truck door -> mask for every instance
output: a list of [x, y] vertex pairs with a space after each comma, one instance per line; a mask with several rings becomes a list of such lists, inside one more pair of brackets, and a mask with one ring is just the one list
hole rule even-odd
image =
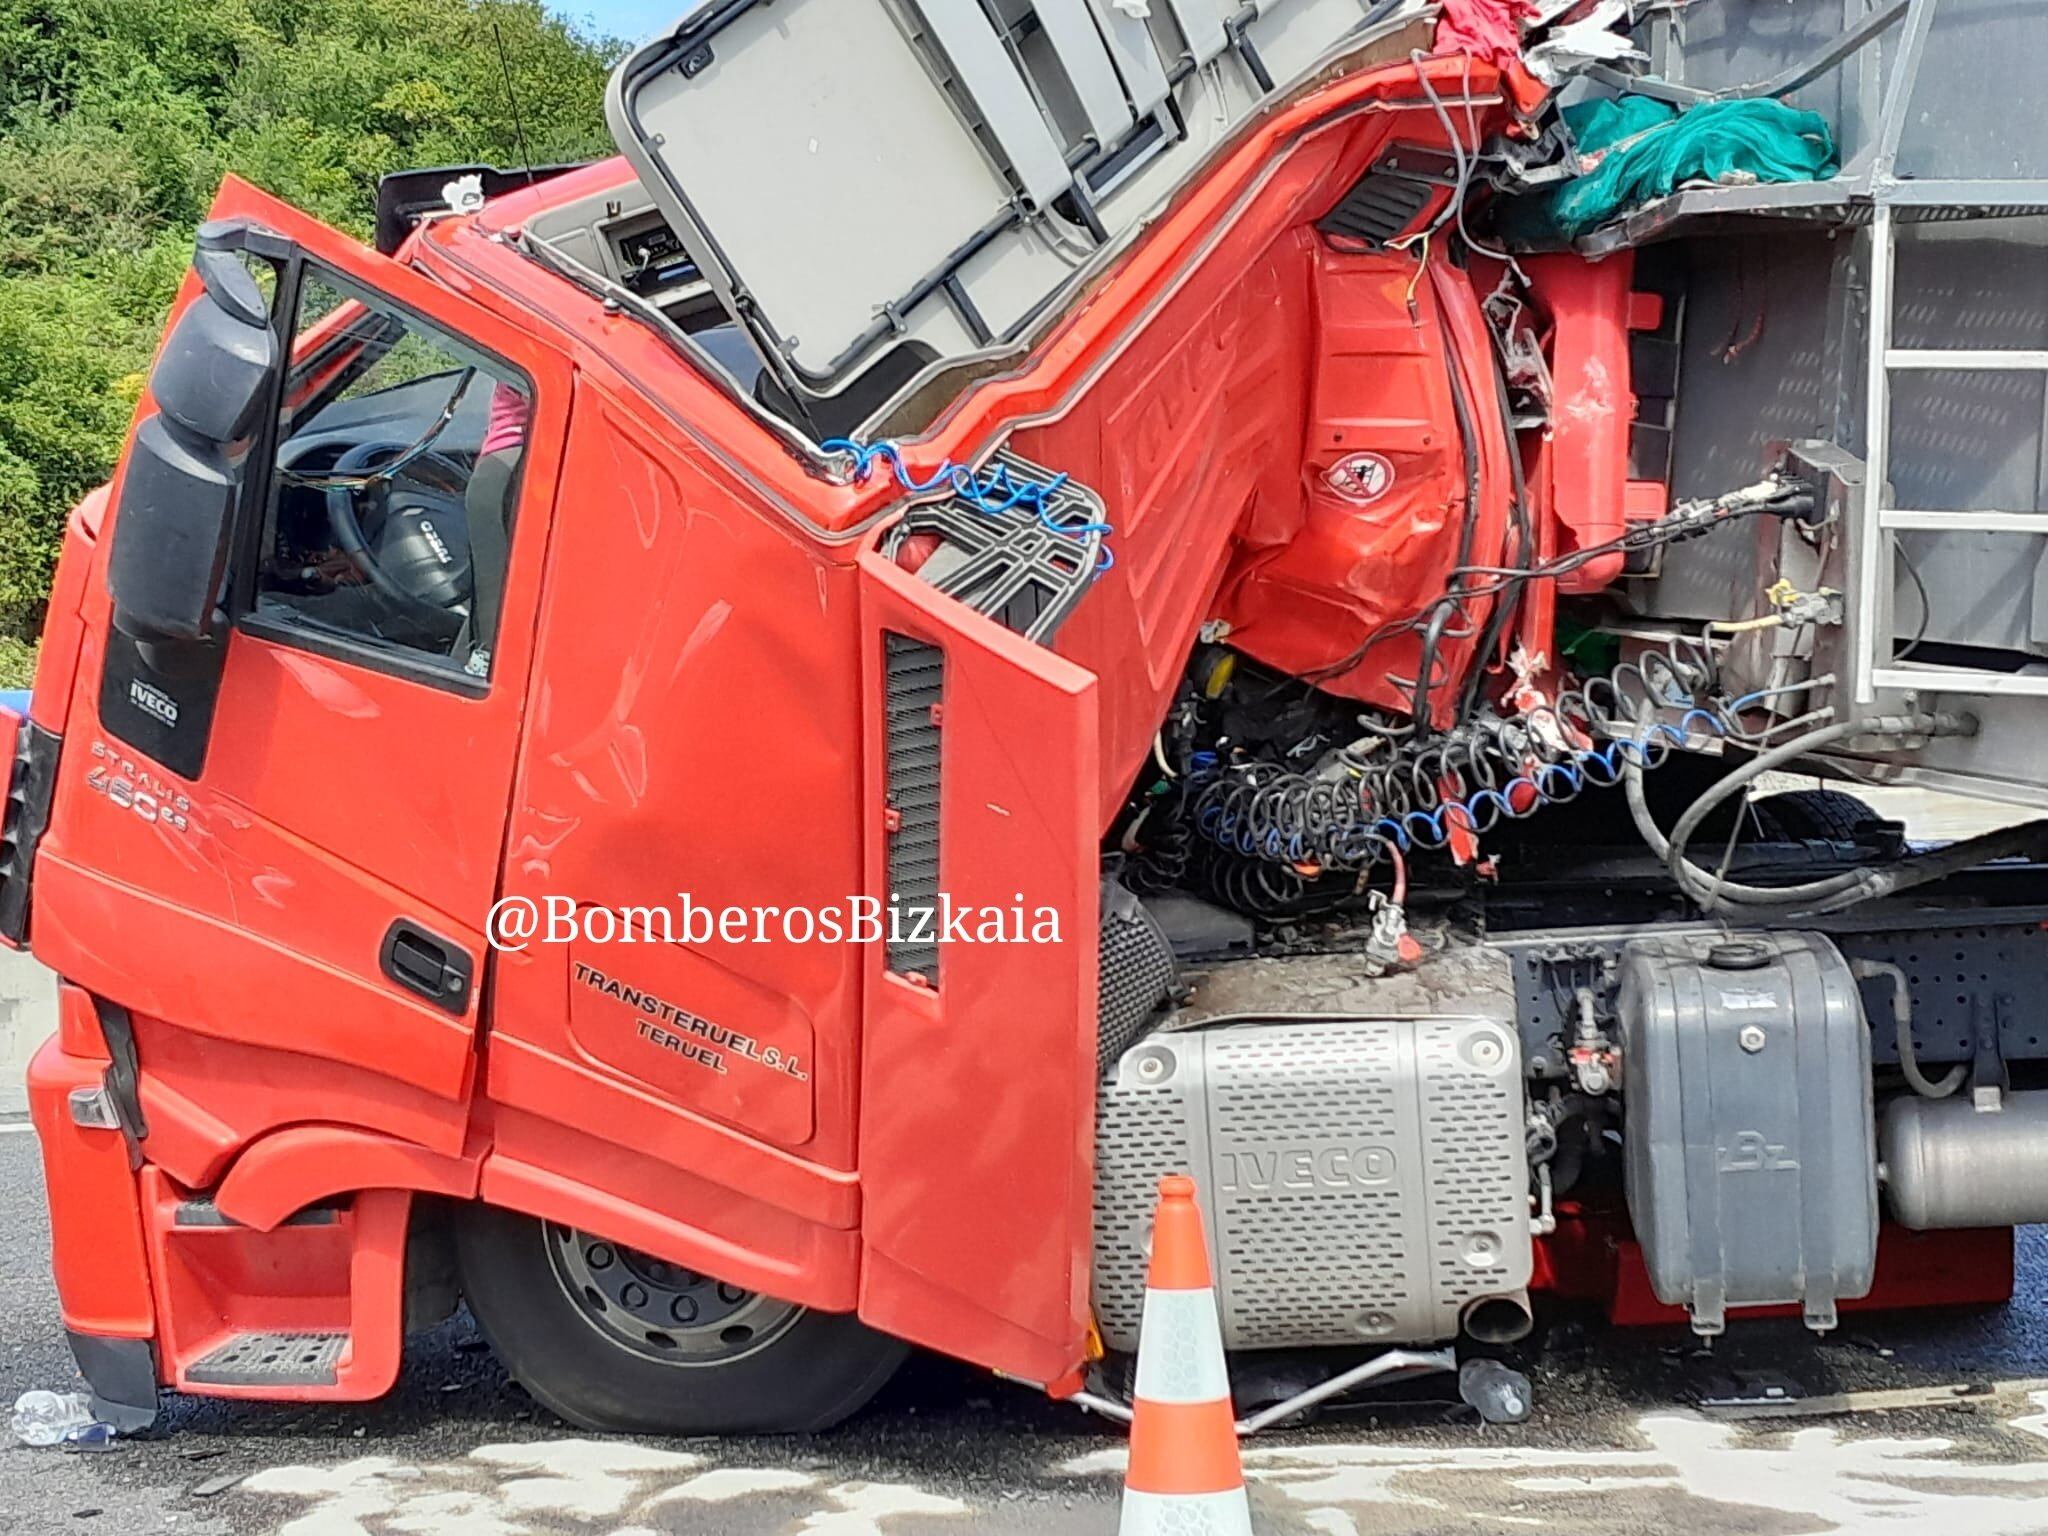
[[[462, 1137], [485, 952], [483, 930], [498, 878], [547, 525], [568, 413], [571, 371], [563, 355], [472, 302], [232, 179], [222, 190], [115, 488], [111, 538], [101, 538], [52, 819], [37, 867], [34, 948], [55, 969], [133, 1011], [145, 1061], [171, 1073], [183, 1059], [243, 1075], [263, 1092], [233, 1106], [254, 1120], [351, 1119], [454, 1151]], [[246, 322], [215, 362], [263, 351], [259, 291], [276, 351], [255, 425], [231, 443], [206, 442], [205, 390], [166, 361]], [[215, 563], [219, 608], [181, 633], [178, 603], [156, 589], [183, 559], [214, 480], [231, 506]], [[209, 239], [260, 280], [248, 286], [207, 254]], [[211, 302], [230, 312], [183, 323], [187, 312]]]

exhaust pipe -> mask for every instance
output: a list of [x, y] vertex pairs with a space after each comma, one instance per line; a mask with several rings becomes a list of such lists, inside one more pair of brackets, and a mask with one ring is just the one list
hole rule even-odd
[[1527, 1337], [1533, 1328], [1533, 1314], [1527, 1290], [1523, 1290], [1476, 1298], [1465, 1306], [1461, 1319], [1463, 1330], [1474, 1341], [1486, 1344], [1510, 1344]]

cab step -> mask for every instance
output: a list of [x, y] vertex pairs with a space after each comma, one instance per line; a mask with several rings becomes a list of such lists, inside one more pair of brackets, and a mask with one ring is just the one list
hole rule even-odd
[[338, 1367], [352, 1337], [346, 1332], [310, 1331], [303, 1332], [245, 1333], [235, 1335], [183, 1370], [184, 1381], [189, 1385], [252, 1387], [335, 1387], [338, 1383]]
[[221, 1209], [208, 1191], [181, 1188], [159, 1168], [144, 1166], [140, 1181], [157, 1321], [155, 1349], [160, 1385], [202, 1395], [306, 1401], [362, 1401], [381, 1395], [395, 1381], [402, 1351], [404, 1261], [412, 1197], [404, 1190], [372, 1189], [314, 1202], [267, 1231], [245, 1225]]

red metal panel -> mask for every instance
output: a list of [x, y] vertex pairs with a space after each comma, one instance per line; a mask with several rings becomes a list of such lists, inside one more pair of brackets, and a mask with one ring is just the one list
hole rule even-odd
[[[1631, 387], [1630, 334], [1634, 253], [1625, 250], [1593, 263], [1572, 255], [1537, 256], [1524, 262], [1536, 303], [1549, 321], [1548, 351], [1553, 390], [1553, 413], [1548, 454], [1548, 504], [1568, 535], [1565, 552], [1611, 541], [1626, 532], [1629, 507], [1629, 439], [1636, 403]], [[1602, 590], [1620, 575], [1624, 558], [1619, 552], [1595, 558], [1555, 584], [1564, 595]]]
[[864, 1205], [861, 1317], [883, 1330], [1027, 1379], [1049, 1382], [1081, 1362], [1088, 1326], [1099, 882], [1095, 802], [1099, 781], [1095, 679], [1082, 669], [950, 601], [872, 552], [862, 557], [862, 655], [867, 681], [867, 889], [888, 892], [883, 636], [903, 633], [943, 649], [945, 674], [940, 726], [939, 890], [960, 907], [1049, 908], [1057, 916], [1058, 943], [942, 943], [936, 989], [888, 973], [883, 945], [869, 946], [861, 1148]]
[[[412, 1191], [399, 1189], [361, 1191], [331, 1222], [283, 1227], [267, 1232], [230, 1224], [181, 1226], [176, 1215], [187, 1194], [151, 1166], [139, 1175], [151, 1269], [161, 1325], [156, 1341], [161, 1380], [185, 1393], [229, 1398], [304, 1401], [367, 1401], [383, 1395], [394, 1384], [402, 1358], [404, 1267]], [[330, 1384], [221, 1384], [193, 1382], [190, 1369], [237, 1334], [343, 1332], [349, 1336]]]
[[608, 1237], [642, 1251], [747, 1288], [828, 1311], [851, 1311], [855, 1302], [859, 1250], [856, 1233], [802, 1219], [713, 1178], [680, 1171], [607, 1142], [569, 1132], [553, 1122], [506, 1110], [497, 1116], [494, 1149], [483, 1164], [481, 1194], [486, 1201]]
[[[823, 1168], [699, 1116], [680, 1111], [651, 1092], [623, 1086], [598, 1085], [580, 1068], [525, 1040], [494, 1039], [487, 1090], [498, 1111], [493, 1118], [501, 1147], [509, 1125], [520, 1132], [515, 1155], [545, 1163], [548, 1124], [563, 1128], [563, 1157], [604, 1155], [606, 1166], [642, 1166], [650, 1178], [688, 1172], [690, 1177], [672, 1184], [676, 1214], [688, 1215], [679, 1198], [700, 1176], [723, 1200], [734, 1198], [830, 1227], [851, 1228], [857, 1224], [861, 1193], [854, 1173]], [[580, 1125], [572, 1123], [574, 1105], [595, 1103], [603, 1117]], [[590, 1137], [594, 1147], [581, 1148], [573, 1137]], [[527, 1111], [518, 1117], [504, 1112], [516, 1108]]]
[[[1214, 266], [1169, 298], [1155, 319], [1108, 362], [1101, 378], [1056, 419], [1019, 430], [1012, 445], [1023, 455], [1071, 475], [1103, 496], [1113, 525], [1114, 566], [1100, 577], [1053, 643], [1059, 653], [1096, 674], [1104, 756], [1101, 791], [1104, 821], [1118, 808], [1182, 673], [1197, 630], [1211, 609], [1238, 540], [1280, 541], [1299, 525], [1302, 498], [1298, 457], [1311, 373], [1312, 329], [1308, 240], [1296, 231], [1276, 241], [1270, 228], [1245, 226], [1226, 231]], [[1311, 168], [1300, 164], [1279, 179], [1290, 197], [1300, 197]]]
[[[815, 1126], [813, 1079], [816, 1033], [806, 1009], [788, 993], [786, 981], [752, 978], [683, 941], [620, 945], [579, 937], [566, 947], [571, 979], [568, 1030], [573, 1046], [584, 1058], [648, 1088], [655, 1094], [777, 1146], [799, 1147], [811, 1140]], [[710, 908], [694, 906], [679, 916], [684, 925], [715, 935], [717, 918]], [[776, 918], [752, 919], [730, 925], [727, 931], [780, 933]]]
[[478, 1157], [448, 1156], [390, 1137], [342, 1126], [315, 1125], [282, 1130], [257, 1142], [238, 1158], [217, 1190], [216, 1205], [227, 1218], [259, 1231], [273, 1230], [294, 1213], [322, 1200], [360, 1190], [406, 1190], [459, 1199], [474, 1198], [478, 1186]]
[[523, 952], [496, 954], [485, 1091], [522, 1138], [515, 1158], [534, 1168], [554, 1168], [546, 1127], [561, 1127], [561, 1172], [597, 1190], [620, 1190], [620, 1178], [667, 1190], [653, 1208], [683, 1224], [738, 1231], [751, 1204], [759, 1248], [738, 1247], [749, 1267], [817, 1269], [815, 1225], [851, 1229], [860, 1206], [854, 1172], [861, 955], [848, 945], [794, 941], [775, 923], [763, 943], [684, 931], [681, 895], [698, 909], [832, 907], [860, 891], [858, 673], [853, 549], [813, 538], [646, 404], [628, 408], [594, 378], [582, 382], [565, 470], [571, 492], [556, 532], [503, 887], [507, 897], [570, 903], [579, 910], [659, 909], [675, 921], [671, 942], [536, 942]]
[[[37, 860], [35, 941], [38, 955], [68, 977], [174, 1030], [212, 1041], [238, 1074], [184, 1079], [189, 1162], [211, 1162], [210, 1124], [251, 1136], [287, 1109], [389, 1128], [394, 1101], [419, 1091], [441, 1100], [422, 1128], [415, 1101], [398, 1105], [407, 1138], [458, 1150], [466, 1128], [477, 1002], [456, 1018], [383, 977], [377, 955], [393, 919], [411, 917], [481, 957], [484, 916], [496, 887], [531, 638], [530, 628], [508, 622], [494, 652], [492, 692], [477, 700], [236, 633], [231, 636], [206, 770], [198, 782], [183, 781], [95, 729], [109, 608], [104, 569], [108, 540], [71, 541], [61, 588], [78, 581], [82, 631], [51, 823]], [[247, 216], [294, 240], [310, 255], [510, 360], [536, 380], [537, 396], [505, 596], [506, 615], [534, 610], [569, 401], [569, 366], [530, 326], [513, 325], [230, 177], [215, 206], [217, 216]], [[146, 1075], [178, 1050], [169, 1042], [144, 1055]]]
[[[1423, 612], [1446, 590], [1468, 515], [1473, 517], [1470, 564], [1498, 564], [1504, 553], [1512, 487], [1486, 329], [1470, 279], [1438, 257], [1419, 265], [1408, 253], [1344, 254], [1322, 251], [1313, 268], [1317, 328], [1309, 352], [1316, 382], [1301, 473], [1306, 512], [1283, 545], [1256, 549], [1240, 560], [1217, 612], [1231, 624], [1231, 644], [1288, 673], [1315, 673], [1342, 660], [1385, 625]], [[1404, 708], [1420, 663], [1421, 640], [1413, 632], [1388, 637], [1354, 666], [1325, 679], [1325, 688], [1387, 707]], [[1433, 697], [1441, 725], [1453, 716], [1458, 683], [1475, 660], [1476, 638], [1444, 640]], [[1472, 424], [1480, 498], [1474, 510], [1452, 388], [1455, 369]], [[1367, 456], [1377, 469], [1371, 486], [1333, 485], [1333, 474]], [[1477, 599], [1468, 606], [1477, 631], [1492, 603]]]
[[95, 542], [109, 497], [109, 487], [102, 486], [88, 493], [68, 518], [45, 619], [31, 697], [31, 717], [45, 729], [60, 735], [64, 733], [84, 631], [83, 601], [93, 563]]
[[83, 1334], [127, 1338], [149, 1338], [155, 1327], [138, 1195], [122, 1132], [76, 1126], [69, 1113], [69, 1093], [100, 1086], [105, 1063], [70, 1056], [53, 1037], [33, 1058], [28, 1076], [30, 1110], [40, 1139], [52, 1224], [51, 1255], [64, 1326]]
[[[189, 853], [165, 848], [171, 834], [156, 837], [106, 797], [78, 791], [62, 849], [45, 842], [35, 877], [34, 948], [43, 963], [99, 993], [208, 1037], [297, 1054], [300, 1063], [321, 1057], [380, 1069], [395, 1080], [456, 1101], [466, 1092], [472, 1070], [475, 1007], [458, 1019], [377, 976], [378, 945], [395, 917], [420, 913], [400, 892], [357, 878], [343, 866], [271, 842], [261, 824], [246, 823], [236, 851], [245, 854], [268, 842], [275, 858], [260, 865], [232, 862], [260, 889], [267, 874], [292, 887], [289, 905], [255, 908], [245, 924], [162, 894], [189, 882]], [[138, 885], [111, 879], [74, 847], [106, 846], [100, 839], [132, 847], [123, 872]], [[67, 747], [59, 774], [82, 779], [91, 743]], [[480, 952], [482, 936], [445, 920], [438, 930]], [[459, 1127], [464, 1116], [451, 1106], [448, 1123]], [[363, 961], [352, 970], [340, 963], [351, 955]], [[207, 882], [225, 897], [228, 882]]]
[[[1869, 1294], [1840, 1302], [1843, 1312], [1993, 1305], [2009, 1301], [2014, 1289], [2014, 1235], [2011, 1228], [1916, 1232], [1888, 1223], [1880, 1229], [1876, 1273]], [[1686, 1309], [1660, 1302], [1652, 1291], [1647, 1270], [1625, 1215], [1617, 1211], [1585, 1210], [1569, 1202], [1559, 1206], [1557, 1231], [1538, 1240], [1533, 1291], [1605, 1306], [1611, 1321], [1620, 1326], [1666, 1326], [1686, 1323]], [[1740, 1308], [1736, 1318], [1792, 1318], [1801, 1315], [1797, 1306]]]

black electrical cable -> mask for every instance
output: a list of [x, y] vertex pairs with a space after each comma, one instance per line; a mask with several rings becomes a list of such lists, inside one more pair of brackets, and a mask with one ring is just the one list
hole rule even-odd
[[[1449, 572], [1448, 581], [1475, 574], [1497, 578], [1482, 586], [1460, 588], [1460, 601], [1495, 595], [1513, 585], [1559, 578], [1611, 553], [1630, 553], [1697, 538], [1738, 519], [1758, 515], [1807, 516], [1816, 504], [1810, 487], [1789, 479], [1774, 496], [1749, 503], [1736, 499], [1747, 492], [1733, 493], [1713, 501], [1685, 503], [1656, 522], [1644, 523], [1619, 536], [1547, 561], [1518, 567], [1463, 567]], [[1437, 604], [1433, 603], [1415, 615], [1381, 624], [1350, 652], [1325, 665], [1301, 673], [1296, 680], [1312, 687], [1352, 670], [1379, 644], [1423, 627]]]
[[[1510, 469], [1511, 515], [1515, 538], [1512, 558], [1526, 565], [1533, 553], [1533, 535], [1519, 450], [1512, 429], [1512, 405], [1499, 357], [1494, 354], [1492, 372], [1500, 417], [1506, 431], [1506, 446]], [[1488, 616], [1457, 711], [1460, 719], [1470, 718], [1476, 711], [1485, 677], [1504, 635], [1526, 599], [1526, 579], [1504, 591]]]
[[1906, 549], [1904, 539], [1893, 540], [1893, 548], [1917, 593], [1920, 607], [1920, 615], [1912, 640], [1894, 656], [1894, 661], [1902, 661], [1910, 658], [1926, 639], [1931, 619], [1931, 605], [1927, 588], [1917, 566]]
[[1438, 652], [1447, 625], [1458, 604], [1449, 598], [1439, 601], [1423, 629], [1419, 662], [1411, 696], [1411, 715], [1418, 739], [1426, 739], [1436, 733], [1429, 712], [1433, 679], [1438, 666]]
[[1830, 913], [1867, 900], [1888, 896], [1991, 862], [2017, 856], [2040, 857], [2048, 853], [2048, 820], [2036, 820], [1961, 841], [1885, 867], [1865, 871], [1866, 878], [1855, 891], [1825, 900], [1811, 909], [1814, 914]]
[[[1470, 562], [1482, 514], [1483, 466], [1471, 403], [1461, 376], [1456, 338], [1440, 304], [1436, 309], [1438, 328], [1445, 344], [1446, 369], [1464, 471], [1465, 502], [1453, 570], [1464, 568]], [[1410, 713], [1420, 735], [1427, 736], [1434, 730], [1428, 707], [1439, 664], [1439, 648], [1452, 615], [1464, 606], [1455, 576], [1424, 626]]]

